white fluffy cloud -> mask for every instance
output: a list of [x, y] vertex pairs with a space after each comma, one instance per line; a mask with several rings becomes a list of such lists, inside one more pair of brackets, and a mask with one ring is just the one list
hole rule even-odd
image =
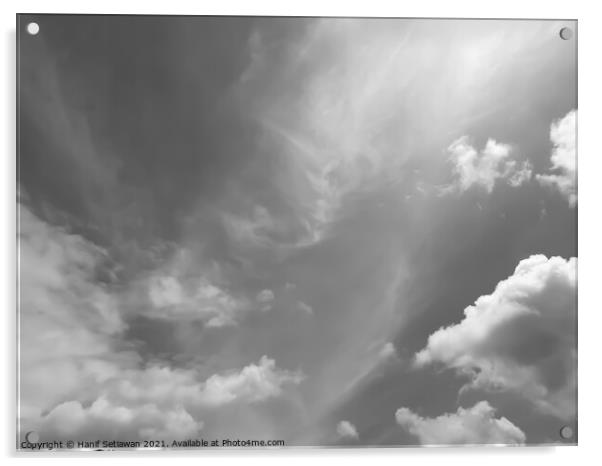
[[219, 374], [214, 374], [205, 380], [201, 371], [194, 368], [172, 368], [168, 366], [148, 365], [143, 369], [124, 370], [119, 379], [113, 379], [104, 384], [106, 391], [122, 402], [138, 404], [157, 403], [163, 405], [170, 405], [174, 399], [180, 405], [196, 407], [213, 408], [235, 402], [258, 402], [282, 395], [285, 386], [289, 384], [299, 384], [303, 379], [302, 373], [283, 370], [277, 367], [274, 360], [263, 355], [258, 364], [252, 363], [239, 370], [232, 370]]
[[224, 375], [214, 375], [207, 379], [202, 392], [203, 403], [209, 403], [213, 405], [218, 405], [227, 403], [237, 400], [252, 402], [262, 401], [272, 397], [280, 396], [284, 385], [289, 384], [299, 384], [303, 379], [302, 373], [279, 370], [275, 365], [275, 361], [264, 356], [260, 360], [258, 365], [252, 364], [244, 368], [240, 371]]
[[159, 271], [146, 282], [148, 296], [150, 306], [143, 308], [146, 315], [156, 318], [179, 320], [199, 320], [204, 322], [206, 327], [221, 327], [235, 324], [244, 312], [249, 310], [251, 306], [245, 298], [235, 296], [224, 288], [217, 285], [201, 273], [196, 273], [191, 276], [183, 276], [176, 268], [172, 267], [165, 271]]
[[131, 407], [114, 405], [102, 396], [85, 408], [80, 401], [69, 401], [59, 405], [43, 418], [36, 428], [42, 433], [51, 432], [53, 438], [84, 438], [95, 439], [103, 436], [107, 440], [163, 439], [167, 441], [174, 439], [182, 439], [198, 435], [203, 426], [202, 421], [196, 421], [183, 407], [179, 406], [170, 409], [160, 408], [154, 404], [149, 404]]
[[439, 330], [431, 335], [425, 348], [416, 354], [415, 363], [419, 366], [435, 363], [441, 363], [469, 377], [471, 382], [465, 388], [511, 391], [530, 400], [541, 410], [569, 420], [575, 415], [576, 399], [576, 345], [575, 334], [576, 312], [576, 257], [566, 260], [560, 257], [548, 258], [542, 255], [534, 255], [520, 262], [511, 276], [497, 285], [493, 293], [479, 297], [474, 304], [464, 310], [465, 317], [461, 322]]
[[354, 439], [358, 439], [359, 437], [356, 427], [350, 422], [345, 420], [341, 420], [337, 425], [337, 433], [341, 438]]
[[[120, 371], [117, 377], [113, 377], [99, 384], [96, 393], [101, 395], [90, 403], [74, 400], [61, 403], [35, 421], [35, 430], [42, 432], [51, 432], [55, 435], [70, 437], [80, 437], [93, 433], [110, 435], [121, 438], [136, 439], [157, 436], [168, 439], [181, 438], [196, 435], [203, 426], [203, 422], [198, 418], [204, 412], [232, 403], [255, 403], [281, 396], [286, 385], [300, 383], [303, 377], [300, 373], [278, 369], [273, 360], [263, 356], [257, 364], [250, 364], [239, 371], [231, 371], [224, 374], [214, 374], [204, 381], [200, 372], [194, 369], [180, 369], [155, 365]], [[86, 398], [81, 392], [79, 397]]]
[[[114, 293], [110, 286], [97, 279], [107, 257], [106, 252], [79, 236], [45, 222], [32, 213], [27, 206], [21, 204], [19, 229], [20, 241], [19, 257], [20, 277], [20, 401], [20, 432], [38, 431], [43, 439], [99, 437], [131, 439], [155, 437], [177, 438], [195, 435], [203, 426], [203, 412], [231, 403], [255, 403], [281, 396], [286, 387], [300, 383], [303, 377], [301, 373], [282, 370], [276, 366], [275, 361], [265, 356], [241, 369], [210, 375], [198, 367], [176, 368], [154, 362], [146, 363], [123, 336], [128, 324], [124, 321], [119, 293]], [[152, 296], [157, 306], [168, 307], [181, 302], [183, 290], [176, 283], [166, 280], [161, 283], [161, 292]], [[200, 287], [207, 301], [221, 297], [219, 289], [203, 282]]]
[[93, 433], [110, 435], [114, 438], [137, 439], [157, 436], [168, 439], [176, 439], [196, 435], [203, 427], [202, 415], [208, 411], [232, 403], [257, 403], [281, 396], [286, 386], [299, 383], [304, 379], [301, 373], [282, 370], [276, 367], [274, 360], [263, 356], [258, 364], [252, 363], [238, 371], [230, 371], [224, 374], [215, 374], [203, 381], [201, 372], [193, 368], [187, 369], [171, 368], [167, 366], [149, 365], [143, 368], [116, 368], [117, 374], [98, 383], [96, 389], [77, 392], [78, 399], [63, 402], [51, 408], [49, 412], [28, 421], [30, 428], [42, 433], [49, 433], [67, 438], [84, 437]]
[[37, 415], [44, 409], [87, 387], [93, 386], [113, 371], [115, 363], [127, 365], [135, 364], [136, 358], [128, 353], [114, 354], [113, 341], [126, 327], [115, 300], [108, 287], [95, 278], [106, 257], [106, 252], [80, 237], [42, 221], [24, 205], [19, 206], [19, 305], [20, 381], [20, 408], [23, 416]]
[[459, 407], [456, 413], [447, 413], [435, 418], [429, 418], [421, 417], [405, 407], [398, 409], [395, 416], [397, 423], [410, 433], [418, 438], [421, 444], [432, 445], [466, 444], [493, 445], [523, 444], [527, 438], [521, 429], [516, 426], [505, 417], [495, 418], [495, 409], [485, 401], [481, 401], [470, 408]]
[[554, 173], [541, 175], [537, 175], [538, 181], [542, 184], [559, 190], [567, 199], [570, 205], [573, 206], [577, 203], [576, 182], [576, 146], [577, 114], [577, 110], [572, 110], [561, 119], [553, 122], [550, 129], [550, 139], [553, 144], [553, 148], [551, 158], [551, 169]]
[[463, 136], [452, 143], [448, 148], [449, 157], [454, 165], [454, 173], [457, 179], [452, 187], [461, 192], [465, 191], [475, 186], [480, 186], [488, 192], [492, 191], [496, 181], [504, 181], [513, 186], [518, 186], [530, 179], [532, 171], [528, 161], [520, 163], [511, 158], [512, 152], [512, 147], [506, 144], [499, 143], [492, 139], [488, 140], [484, 148], [480, 151], [475, 148], [467, 136]]

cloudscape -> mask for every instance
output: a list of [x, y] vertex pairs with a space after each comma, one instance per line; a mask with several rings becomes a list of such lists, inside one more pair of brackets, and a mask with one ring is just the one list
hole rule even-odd
[[[576, 30], [576, 21], [20, 15], [18, 55], [18, 448], [53, 445], [171, 447], [236, 446], [246, 442], [254, 446], [366, 446], [575, 444], [577, 437], [577, 289], [576, 36], [566, 41], [558, 33], [564, 26]], [[37, 21], [39, 34], [27, 34], [26, 23]]]

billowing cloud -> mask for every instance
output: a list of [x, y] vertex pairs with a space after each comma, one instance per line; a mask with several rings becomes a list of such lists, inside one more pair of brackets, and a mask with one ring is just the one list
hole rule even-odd
[[72, 234], [62, 228], [48, 224], [39, 218], [24, 204], [19, 207], [19, 275], [20, 409], [23, 417], [36, 416], [43, 410], [88, 387], [92, 387], [104, 378], [114, 374], [116, 364], [127, 366], [137, 363], [137, 357], [129, 352], [115, 353], [114, 348], [115, 340], [127, 328], [108, 284], [98, 279], [100, 272], [108, 269], [106, 252], [78, 235]]
[[551, 169], [553, 173], [541, 175], [537, 175], [537, 180], [543, 185], [557, 189], [567, 198], [569, 205], [574, 206], [577, 201], [576, 145], [577, 117], [577, 110], [571, 110], [567, 115], [551, 124], [550, 133], [550, 139], [553, 145], [551, 157]]
[[172, 319], [200, 320], [204, 321], [207, 327], [219, 327], [236, 324], [236, 319], [241, 312], [249, 307], [244, 300], [236, 298], [204, 277], [199, 277], [195, 282], [184, 285], [176, 276], [157, 276], [150, 279], [148, 285], [148, 293], [152, 306], [146, 309], [146, 314], [155, 318]]
[[350, 422], [345, 420], [341, 420], [337, 425], [336, 431], [340, 438], [354, 439], [358, 439], [359, 437], [356, 427]]
[[505, 417], [495, 418], [495, 409], [486, 401], [482, 401], [469, 408], [459, 407], [455, 413], [447, 413], [435, 418], [427, 418], [417, 415], [409, 409], [404, 407], [398, 409], [395, 415], [397, 423], [411, 434], [417, 437], [421, 444], [428, 445], [470, 444], [491, 445], [523, 444], [526, 439], [524, 432]]
[[470, 378], [470, 382], [465, 388], [511, 391], [530, 400], [541, 410], [569, 420], [575, 415], [576, 402], [576, 348], [575, 333], [576, 311], [576, 258], [566, 259], [559, 257], [548, 258], [542, 255], [534, 255], [520, 262], [511, 276], [499, 283], [491, 294], [482, 296], [476, 300], [475, 304], [466, 308], [462, 322], [438, 330], [429, 337], [426, 347], [415, 355], [416, 366], [440, 363]]
[[160, 408], [154, 404], [131, 407], [114, 405], [105, 398], [99, 398], [85, 408], [80, 401], [69, 401], [56, 406], [36, 427], [38, 432], [53, 432], [53, 438], [82, 439], [95, 439], [103, 436], [105, 440], [119, 439], [123, 441], [141, 439], [162, 439], [167, 441], [175, 439], [183, 439], [198, 435], [203, 427], [203, 421], [197, 421], [181, 406], [170, 409]]
[[206, 259], [201, 252], [195, 252], [183, 247], [168, 252], [161, 262], [150, 273], [142, 275], [129, 290], [130, 308], [134, 308], [132, 312], [152, 318], [175, 322], [182, 321], [196, 321], [203, 322], [205, 327], [220, 327], [237, 325], [244, 315], [257, 307], [254, 303], [255, 297], [233, 292], [230, 288], [229, 280], [225, 278], [220, 264]]
[[301, 373], [282, 370], [276, 367], [274, 360], [263, 356], [257, 364], [250, 364], [239, 371], [230, 371], [224, 374], [214, 374], [203, 382], [201, 372], [193, 368], [179, 369], [167, 366], [151, 365], [138, 369], [122, 369], [117, 377], [112, 377], [99, 384], [95, 394], [101, 394], [91, 403], [84, 403], [86, 396], [83, 392], [79, 392], [80, 399], [64, 402], [53, 408], [46, 414], [35, 420], [35, 429], [43, 433], [47, 431], [72, 438], [76, 436], [80, 438], [93, 433], [97, 435], [104, 434], [130, 439], [145, 438], [162, 435], [164, 439], [181, 438], [198, 434], [204, 423], [198, 418], [209, 410], [233, 403], [257, 403], [281, 396], [286, 385], [300, 383], [303, 378]]
[[512, 164], [513, 168], [510, 175], [507, 179], [508, 184], [513, 187], [517, 187], [529, 181], [532, 177], [532, 165], [527, 160], [521, 164], [516, 165]]
[[462, 192], [476, 186], [480, 187], [488, 192], [492, 191], [497, 181], [504, 181], [512, 186], [518, 186], [531, 178], [532, 169], [528, 161], [519, 163], [511, 157], [513, 150], [510, 145], [499, 143], [492, 139], [488, 140], [484, 148], [480, 151], [475, 148], [467, 136], [463, 136], [452, 143], [448, 148], [449, 157], [453, 164], [456, 180], [453, 186], [456, 190]]
[[263, 355], [258, 365], [252, 364], [237, 372], [224, 375], [213, 375], [206, 382], [202, 394], [203, 402], [218, 405], [238, 400], [244, 400], [250, 402], [255, 402], [278, 396], [282, 393], [282, 387], [286, 384], [299, 384], [303, 379], [303, 375], [297, 372], [295, 373], [278, 369], [275, 365], [275, 361]]
[[282, 395], [285, 385], [301, 383], [303, 376], [300, 372], [291, 372], [277, 368], [274, 359], [263, 356], [258, 364], [252, 363], [239, 370], [231, 370], [224, 373], [214, 374], [203, 381], [203, 371], [195, 368], [172, 368], [166, 365], [150, 364], [142, 370], [123, 371], [120, 381], [113, 380], [106, 384], [107, 392], [113, 393], [118, 399], [137, 404], [158, 403], [163, 405], [175, 402], [180, 405], [208, 408], [213, 408], [235, 402], [258, 402]]
[[[41, 220], [25, 205], [21, 205], [19, 226], [20, 244], [19, 256], [20, 276], [20, 432], [34, 430], [49, 438], [75, 438], [98, 437], [132, 439], [153, 437], [178, 438], [196, 435], [203, 426], [203, 413], [224, 405], [234, 403], [257, 403], [281, 396], [287, 386], [299, 384], [304, 377], [301, 373], [282, 370], [267, 356], [238, 370], [221, 371], [210, 376], [203, 366], [174, 367], [159, 361], [144, 362], [133, 344], [129, 344], [124, 336], [128, 326], [124, 318], [122, 296], [97, 277], [111, 274], [106, 270], [107, 253], [80, 236]], [[164, 277], [150, 298], [158, 308], [165, 309], [181, 304], [184, 292], [177, 282]], [[207, 283], [200, 282], [197, 297], [200, 303], [222, 299], [219, 289]]]

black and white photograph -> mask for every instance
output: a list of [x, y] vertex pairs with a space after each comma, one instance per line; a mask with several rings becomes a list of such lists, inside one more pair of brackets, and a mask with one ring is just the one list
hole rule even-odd
[[16, 15], [17, 410], [17, 451], [167, 450], [475, 446], [577, 445], [577, 119], [577, 19], [477, 19], [463, 18], [99, 15], [27, 13]]

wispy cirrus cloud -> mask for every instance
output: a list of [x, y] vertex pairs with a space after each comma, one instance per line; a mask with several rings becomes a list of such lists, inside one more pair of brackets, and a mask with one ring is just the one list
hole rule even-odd
[[[537, 34], [532, 30], [518, 30], [511, 34], [475, 28], [476, 41], [447, 30], [450, 46], [442, 49], [435, 40], [436, 34], [429, 24], [404, 21], [385, 23], [349, 20], [320, 20], [307, 23], [294, 43], [281, 50], [257, 29], [248, 40], [250, 61], [234, 94], [244, 105], [257, 127], [261, 150], [275, 155], [270, 164], [274, 188], [285, 205], [286, 214], [259, 201], [245, 213], [227, 214], [228, 229], [233, 238], [264, 247], [300, 248], [317, 244], [332, 234], [332, 227], [344, 216], [345, 199], [389, 188], [404, 192], [408, 162], [426, 147], [435, 155], [448, 134], [465, 134], [469, 123], [499, 110], [500, 104], [492, 97], [501, 95], [510, 69], [525, 40], [538, 42], [548, 35], [547, 29]], [[454, 141], [449, 150], [458, 180], [443, 191], [461, 191], [478, 186], [490, 192], [497, 181], [517, 187], [531, 179], [532, 168], [528, 161], [519, 161], [509, 145], [490, 140], [482, 150], [476, 149], [466, 137]], [[288, 232], [287, 236], [277, 235], [283, 230]]]

